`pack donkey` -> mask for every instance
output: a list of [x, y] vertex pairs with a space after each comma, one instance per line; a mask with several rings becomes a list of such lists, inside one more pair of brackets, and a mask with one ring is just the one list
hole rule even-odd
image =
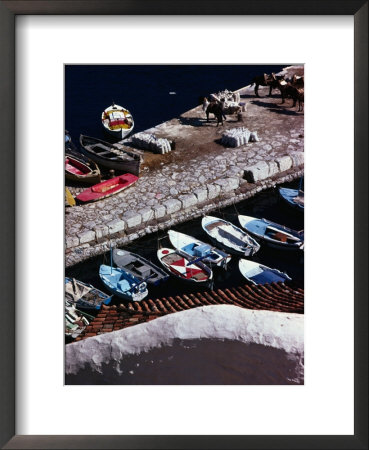
[[209, 122], [209, 115], [210, 113], [214, 114], [214, 115], [217, 120], [217, 126], [218, 126], [220, 122], [223, 126], [223, 109], [221, 104], [217, 102], [211, 102], [207, 105], [206, 112], [207, 122]]
[[281, 104], [285, 103], [285, 99], [287, 98], [291, 98], [293, 99], [293, 103], [292, 107], [295, 107], [297, 102], [298, 102], [298, 112], [303, 111], [304, 97], [304, 88], [298, 87], [293, 85], [289, 82], [283, 81], [279, 81], [278, 86], [281, 93], [282, 100]]
[[255, 92], [256, 97], [260, 97], [258, 93], [259, 86], [269, 86], [269, 95], [267, 96], [271, 97], [272, 93], [272, 90], [277, 88], [279, 87], [278, 83], [279, 81], [284, 79], [284, 75], [277, 76], [273, 73], [270, 75], [265, 74], [263, 75], [257, 76], [252, 79], [250, 86], [252, 86], [255, 84], [254, 92]]

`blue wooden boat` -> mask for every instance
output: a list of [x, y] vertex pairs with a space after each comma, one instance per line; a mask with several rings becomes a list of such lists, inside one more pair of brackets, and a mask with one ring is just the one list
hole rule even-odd
[[242, 275], [250, 282], [255, 285], [262, 285], [271, 283], [276, 282], [284, 282], [291, 279], [287, 274], [276, 269], [273, 269], [256, 262], [244, 259], [239, 259], [239, 269]]
[[99, 310], [102, 304], [109, 304], [112, 298], [112, 296], [105, 293], [96, 288], [90, 284], [88, 284], [74, 278], [65, 277], [65, 299], [76, 306], [78, 309], [91, 310]]
[[238, 219], [241, 225], [246, 231], [262, 241], [266, 244], [273, 248], [293, 250], [303, 249], [304, 245], [304, 231], [296, 231], [279, 224], [273, 222], [265, 219], [260, 219], [239, 214]]
[[147, 284], [137, 278], [127, 271], [122, 268], [116, 268], [106, 265], [101, 265], [99, 271], [100, 278], [108, 290], [115, 295], [126, 300], [136, 301], [140, 301], [148, 295]]
[[283, 188], [284, 187], [279, 188], [279, 193], [283, 200], [284, 200], [288, 203], [287, 204], [294, 208], [296, 210], [304, 212], [304, 191], [302, 187], [303, 180], [301, 177], [299, 189]]

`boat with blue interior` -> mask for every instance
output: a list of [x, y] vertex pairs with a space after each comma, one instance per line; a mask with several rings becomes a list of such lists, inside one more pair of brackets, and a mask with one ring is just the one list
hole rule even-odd
[[239, 215], [238, 218], [241, 226], [249, 233], [269, 246], [275, 248], [293, 250], [302, 250], [304, 247], [304, 230], [296, 231], [289, 228], [266, 219], [259, 219], [254, 217], [243, 215]]
[[84, 282], [73, 278], [65, 277], [65, 300], [70, 302], [74, 304], [78, 308], [86, 310], [99, 310], [103, 304], [108, 305], [113, 297], [107, 294], [96, 288], [90, 284]]
[[232, 224], [232, 223], [216, 217], [208, 216], [204, 216], [202, 219], [202, 227], [209, 236], [212, 239], [228, 251], [245, 256], [252, 256], [260, 249], [260, 245], [249, 235], [244, 231]]
[[242, 275], [250, 282], [255, 285], [262, 285], [271, 283], [276, 282], [284, 282], [291, 279], [287, 274], [276, 269], [271, 268], [257, 262], [244, 259], [239, 259], [239, 269]]
[[304, 194], [303, 183], [303, 179], [302, 177], [300, 181], [299, 187], [298, 189], [294, 189], [281, 187], [279, 189], [279, 193], [282, 198], [288, 205], [292, 207], [296, 210], [303, 212], [304, 210]]
[[216, 248], [193, 237], [173, 230], [168, 230], [168, 236], [173, 247], [190, 258], [194, 261], [202, 261], [208, 264], [223, 267], [225, 267], [231, 259], [231, 256], [225, 252]]

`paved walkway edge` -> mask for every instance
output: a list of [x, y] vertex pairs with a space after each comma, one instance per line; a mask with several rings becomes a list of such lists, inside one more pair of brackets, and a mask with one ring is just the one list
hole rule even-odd
[[291, 181], [302, 176], [304, 172], [303, 159], [303, 152], [296, 152], [296, 157], [282, 157], [283, 161], [262, 162], [244, 170], [244, 178], [233, 177], [221, 179], [206, 185], [190, 194], [183, 195], [176, 199], [168, 199], [161, 204], [150, 207], [144, 207], [138, 211], [127, 211], [124, 215], [124, 219], [115, 219], [105, 225], [98, 226], [93, 229], [65, 239], [65, 266], [70, 267], [76, 264], [109, 251], [110, 246], [123, 246], [146, 235], [168, 229], [178, 224], [197, 218], [224, 207], [235, 204], [252, 197], [263, 190], [275, 187], [276, 185]]

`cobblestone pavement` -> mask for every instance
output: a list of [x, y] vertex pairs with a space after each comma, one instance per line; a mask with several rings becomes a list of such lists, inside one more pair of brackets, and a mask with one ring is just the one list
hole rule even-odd
[[[176, 142], [176, 149], [164, 155], [145, 152], [140, 178], [135, 185], [114, 196], [89, 204], [66, 208], [65, 222], [66, 264], [69, 265], [107, 249], [101, 243], [111, 238], [132, 239], [155, 230], [154, 224], [169, 218], [169, 226], [174, 223], [173, 218], [177, 215], [177, 222], [185, 219], [184, 211], [190, 214], [201, 206], [209, 210], [217, 197], [224, 195], [233, 196], [233, 201], [241, 200], [246, 197], [239, 194], [242, 187], [256, 193], [254, 187], [267, 186], [267, 181], [273, 180], [273, 184], [300, 176], [304, 162], [304, 113], [296, 110], [290, 98], [282, 105], [279, 93], [274, 91], [272, 97], [267, 97], [270, 88], [259, 87], [260, 98], [256, 98], [252, 87], [247, 87], [239, 90], [242, 102], [246, 103], [246, 111], [242, 113], [242, 122], [235, 116], [227, 116], [227, 121], [218, 127], [213, 117], [208, 123], [201, 105], [175, 118], [147, 131]], [[234, 148], [226, 148], [220, 142], [224, 130], [241, 126], [246, 127], [251, 131], [256, 131], [260, 141]], [[288, 76], [302, 73], [301, 68], [288, 68]], [[69, 187], [74, 195], [84, 188]]]

